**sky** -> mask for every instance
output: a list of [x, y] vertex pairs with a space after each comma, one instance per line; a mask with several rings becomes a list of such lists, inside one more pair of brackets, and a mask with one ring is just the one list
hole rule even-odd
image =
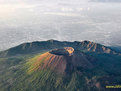
[[9, 48], [20, 44], [25, 42], [40, 41], [51, 39], [54, 39], [62, 41], [79, 41], [88, 40], [103, 44], [103, 45], [112, 46], [121, 46], [121, 36], [120, 38], [121, 32], [121, 4], [119, 3], [102, 3], [88, 2], [88, 0], [50, 0], [24, 0], [20, 1], [16, 0], [0, 0], [0, 50], [4, 50]]

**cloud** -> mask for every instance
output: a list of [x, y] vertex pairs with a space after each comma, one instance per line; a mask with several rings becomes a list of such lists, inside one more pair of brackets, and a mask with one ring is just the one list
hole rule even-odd
[[121, 2], [121, 0], [91, 0], [89, 1], [96, 2]]
[[65, 16], [81, 16], [79, 14], [71, 13], [67, 13], [55, 12], [46, 12], [43, 14], [48, 15], [52, 15]]

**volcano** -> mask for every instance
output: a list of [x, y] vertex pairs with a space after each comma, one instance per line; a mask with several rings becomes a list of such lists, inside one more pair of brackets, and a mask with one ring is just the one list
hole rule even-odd
[[33, 65], [32, 63], [33, 67], [32, 65], [33, 68], [31, 68], [30, 72], [33, 71], [46, 69], [50, 68], [48, 69], [55, 71], [57, 73], [65, 74], [73, 71], [78, 68], [82, 67], [83, 68], [93, 68], [94, 66], [94, 60], [95, 62], [94, 58], [92, 58], [81, 52], [76, 50], [73, 49], [75, 48], [69, 47], [65, 47], [60, 49], [55, 49], [45, 53], [39, 56], [36, 60], [35, 62], [35, 59], [33, 63], [32, 61]]

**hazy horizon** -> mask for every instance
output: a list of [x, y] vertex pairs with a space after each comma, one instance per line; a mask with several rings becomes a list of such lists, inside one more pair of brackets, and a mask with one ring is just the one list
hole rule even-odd
[[0, 50], [3, 50], [20, 44], [25, 42], [40, 41], [52, 39], [54, 39], [62, 41], [77, 41], [88, 40], [92, 41], [106, 45], [117, 46], [121, 46], [121, 25], [121, 4], [119, 3], [98, 3], [88, 2], [88, 0], [65, 0], [67, 1], [61, 0], [51, 0], [53, 1], [45, 0], [40, 1], [38, 0], [26, 0], [22, 1], [14, 0], [8, 1], [10, 0], [1, 0], [0, 3]]

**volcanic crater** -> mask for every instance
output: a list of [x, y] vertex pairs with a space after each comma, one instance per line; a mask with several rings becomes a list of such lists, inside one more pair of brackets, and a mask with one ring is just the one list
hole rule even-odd
[[73, 55], [74, 51], [75, 50], [71, 47], [65, 47], [62, 49], [55, 49], [49, 52], [52, 54], [57, 55], [69, 56]]

